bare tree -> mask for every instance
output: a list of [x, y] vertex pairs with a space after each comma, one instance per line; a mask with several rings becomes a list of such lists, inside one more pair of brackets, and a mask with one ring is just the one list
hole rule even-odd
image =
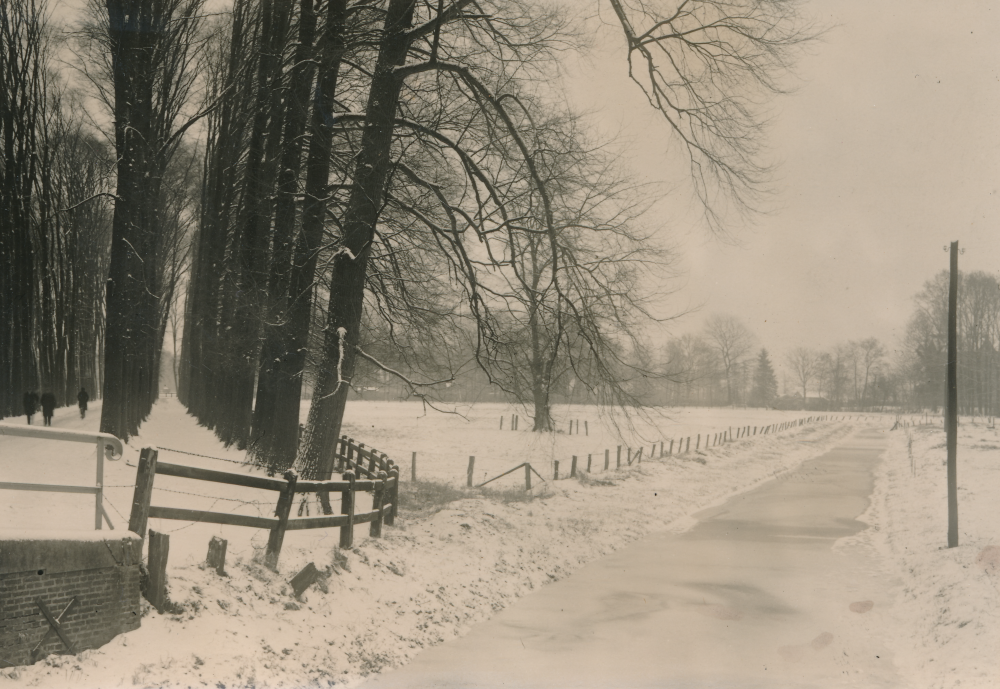
[[886, 352], [885, 347], [873, 336], [853, 343], [857, 365], [863, 373], [862, 384], [858, 401], [860, 407], [868, 406], [869, 396], [869, 386], [873, 377], [880, 372], [885, 360]]
[[672, 1], [609, 0], [627, 41], [630, 77], [642, 88], [652, 106], [660, 111], [688, 154], [692, 182], [711, 228], [725, 233], [730, 210], [741, 216], [756, 209], [760, 195], [767, 187], [770, 168], [763, 155], [766, 97], [783, 92], [782, 78], [787, 72], [796, 47], [816, 34], [815, 30], [801, 21], [797, 2], [785, 0], [694, 0]]
[[801, 387], [803, 404], [807, 404], [808, 394], [808, 385], [817, 376], [819, 363], [817, 355], [813, 350], [803, 347], [795, 347], [786, 355], [786, 360]]
[[716, 314], [709, 318], [705, 326], [705, 333], [707, 338], [720, 360], [724, 377], [726, 382], [727, 404], [732, 405], [737, 402], [734, 395], [734, 384], [739, 367], [747, 358], [754, 346], [755, 339], [753, 334], [745, 324], [735, 316], [726, 314]]
[[162, 265], [159, 214], [163, 177], [184, 133], [198, 120], [198, 115], [180, 123], [198, 75], [194, 64], [201, 48], [200, 36], [202, 0], [90, 0], [89, 22], [81, 33], [82, 68], [113, 117], [117, 180], [107, 295], [104, 394], [100, 429], [126, 439], [135, 433], [149, 412], [157, 392], [159, 354], [161, 349], [165, 316]]

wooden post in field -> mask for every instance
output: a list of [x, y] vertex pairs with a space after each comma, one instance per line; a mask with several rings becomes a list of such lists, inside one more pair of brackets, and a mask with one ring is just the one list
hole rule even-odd
[[570, 478], [576, 478], [577, 462], [577, 456], [573, 454], [572, 458]]
[[348, 517], [347, 523], [341, 526], [339, 548], [351, 548], [353, 544], [353, 529], [355, 509], [354, 492], [355, 475], [353, 471], [349, 470], [343, 473], [342, 477], [349, 485], [342, 494], [341, 512]]
[[287, 484], [279, 495], [275, 513], [279, 523], [271, 529], [265, 554], [265, 566], [274, 571], [278, 569], [278, 561], [292, 505], [294, 501], [295, 486], [298, 478], [293, 471], [288, 471], [284, 474]]
[[587, 474], [591, 473], [592, 461], [592, 454], [588, 454], [587, 465]]
[[417, 482], [417, 453], [412, 451], [411, 462], [411, 482]]
[[305, 590], [314, 583], [319, 578], [320, 574], [314, 563], [310, 562], [294, 577], [289, 582], [292, 588], [293, 593], [296, 598], [300, 597]]
[[467, 487], [473, 487], [473, 477], [474, 471], [475, 457], [470, 455], [469, 462], [467, 472]]
[[388, 497], [391, 502], [391, 508], [385, 513], [385, 524], [390, 526], [394, 525], [395, 518], [398, 512], [398, 492], [400, 476], [398, 467], [393, 466], [389, 473], [389, 477], [391, 484]]
[[660, 451], [659, 456], [661, 459], [664, 455], [664, 441], [661, 440], [660, 445]]
[[501, 415], [500, 420], [500, 430], [503, 430], [504, 417], [505, 416]]
[[631, 448], [627, 446], [627, 464], [630, 466], [633, 460], [632, 457]]
[[641, 458], [643, 453], [644, 447], [640, 447], [635, 457], [636, 464], [641, 463]]
[[686, 446], [685, 453], [690, 452], [690, 436], [688, 436], [686, 442]]
[[372, 511], [377, 513], [370, 523], [370, 537], [381, 537], [381, 533], [384, 516], [384, 505], [386, 501], [387, 481], [387, 474], [383, 471], [379, 471], [376, 485], [373, 491], [373, 502]]
[[158, 612], [163, 613], [167, 602], [166, 587], [166, 569], [169, 552], [169, 535], [150, 530], [149, 539], [148, 558], [147, 562], [149, 574], [148, 588], [146, 594], [146, 598]]
[[218, 575], [225, 576], [225, 564], [227, 545], [227, 541], [216, 536], [213, 536], [210, 541], [206, 561], [206, 565], [211, 568], [215, 569]]
[[616, 468], [620, 469], [621, 465], [621, 450], [622, 446], [618, 444], [617, 449]]
[[608, 471], [609, 469], [610, 453], [609, 449], [606, 449], [605, 452], [604, 471]]
[[571, 435], [573, 430], [573, 422], [571, 419], [569, 422], [569, 427], [568, 434]]
[[554, 480], [558, 480], [559, 478], [559, 460], [554, 460]]
[[589, 436], [589, 427], [588, 422], [586, 419], [584, 422], [585, 436]]
[[957, 547], [959, 543], [958, 532], [957, 479], [957, 422], [958, 408], [957, 375], [957, 304], [958, 282], [958, 241], [950, 243], [950, 274], [948, 328], [947, 389], [947, 418], [946, 422], [948, 517], [948, 548]]
[[673, 452], [674, 443], [674, 439], [671, 439], [671, 440], [668, 452], [668, 456], [672, 456]]
[[144, 538], [145, 536], [151, 499], [151, 492], [153, 488], [158, 454], [158, 450], [146, 447], [141, 450], [137, 471], [132, 508], [129, 521], [129, 530]]
[[525, 487], [526, 491], [531, 489], [531, 465], [526, 462], [524, 466], [525, 470]]
[[699, 434], [697, 435], [696, 444], [696, 452], [699, 450], [700, 446], [700, 440], [701, 434]]

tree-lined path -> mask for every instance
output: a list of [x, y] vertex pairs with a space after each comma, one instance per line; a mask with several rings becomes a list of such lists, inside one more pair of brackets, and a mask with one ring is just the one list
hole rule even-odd
[[409, 665], [365, 684], [373, 689], [396, 687], [777, 687], [897, 686], [892, 658], [883, 644], [884, 618], [893, 602], [870, 554], [855, 546], [832, 548], [838, 539], [858, 533], [867, 526], [856, 518], [866, 509], [873, 485], [872, 471], [884, 446], [882, 430], [861, 430], [835, 449], [803, 464], [799, 469], [699, 514], [697, 526], [683, 534], [658, 534], [631, 545], [526, 598], [462, 638], [422, 653]]

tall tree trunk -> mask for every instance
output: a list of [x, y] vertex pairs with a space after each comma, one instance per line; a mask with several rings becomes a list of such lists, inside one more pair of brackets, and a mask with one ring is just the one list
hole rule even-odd
[[359, 342], [367, 264], [388, 177], [396, 114], [403, 80], [394, 69], [404, 64], [409, 46], [408, 30], [412, 25], [415, 0], [390, 0], [366, 109], [365, 127], [356, 160], [353, 185], [343, 219], [343, 247], [334, 258], [322, 357], [310, 410], [301, 461], [304, 466], [315, 466], [321, 478], [331, 476], [336, 443], [339, 436], [356, 358], [356, 348]]
[[323, 230], [333, 142], [333, 117], [340, 62], [344, 49], [344, 35], [347, 6], [346, 0], [328, 0], [324, 30], [318, 43], [317, 56], [319, 67], [316, 95], [312, 110], [301, 228], [296, 240], [290, 275], [288, 316], [285, 329], [287, 340], [283, 341], [285, 351], [279, 359], [275, 404], [277, 408], [295, 409], [294, 426], [290, 429], [298, 443], [298, 418], [313, 302], [315, 276]]
[[290, 354], [291, 340], [288, 324], [289, 289], [296, 220], [296, 198], [304, 148], [303, 139], [308, 119], [310, 94], [312, 89], [315, 60], [313, 45], [315, 39], [316, 17], [312, 0], [300, 0], [299, 33], [284, 119], [284, 130], [276, 199], [273, 237], [268, 286], [268, 317], [264, 326], [264, 341], [258, 376], [252, 427], [255, 440], [252, 450], [260, 463], [265, 464], [273, 471], [283, 471], [294, 463], [298, 439], [299, 399], [290, 399], [290, 392], [299, 390], [300, 381], [285, 378], [290, 366], [285, 361]]
[[225, 443], [245, 447], [249, 438], [252, 448], [255, 439], [251, 437], [251, 422], [256, 371], [260, 349], [261, 314], [266, 307], [268, 252], [270, 240], [272, 199], [276, 169], [275, 161], [279, 149], [282, 128], [281, 105], [282, 56], [290, 18], [290, 3], [283, 0], [265, 1], [257, 93], [262, 103], [258, 105], [253, 122], [246, 166], [246, 182], [243, 200], [244, 213], [239, 241], [237, 283], [235, 287], [235, 311], [228, 344], [224, 345], [226, 378], [225, 397], [221, 405], [224, 415], [218, 428], [220, 437]]

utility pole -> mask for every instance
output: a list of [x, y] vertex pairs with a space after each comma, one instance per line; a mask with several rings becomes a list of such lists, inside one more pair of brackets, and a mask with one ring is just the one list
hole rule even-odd
[[948, 516], [948, 548], [958, 547], [957, 465], [957, 418], [958, 406], [957, 383], [957, 303], [958, 281], [958, 242], [954, 241], [950, 247], [950, 275], [948, 329], [946, 431], [947, 462]]

